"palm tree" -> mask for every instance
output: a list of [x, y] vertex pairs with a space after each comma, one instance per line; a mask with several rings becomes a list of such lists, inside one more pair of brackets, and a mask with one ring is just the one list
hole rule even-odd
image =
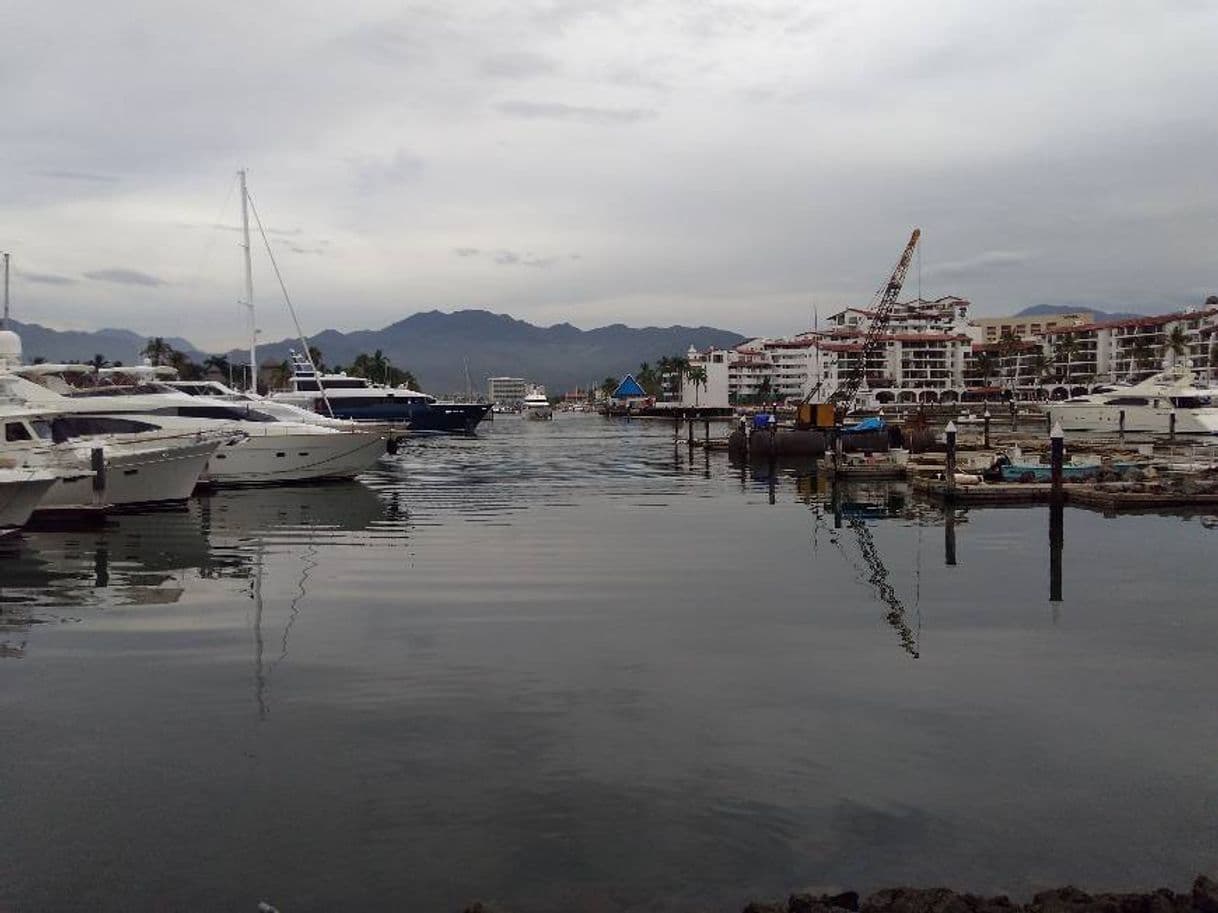
[[1172, 366], [1176, 365], [1178, 359], [1188, 354], [1188, 335], [1183, 327], [1177, 323], [1173, 327], [1167, 337], [1164, 348], [1172, 357]]
[[1032, 375], [1032, 379], [1033, 385], [1038, 387], [1042, 385], [1050, 369], [1050, 362], [1043, 350], [1038, 349], [1030, 358], [1028, 367]]
[[997, 370], [998, 364], [998, 360], [994, 353], [987, 351], [983, 351], [975, 357], [974, 364], [983, 381], [983, 386], [990, 387], [990, 380]]
[[272, 369], [268, 378], [269, 384], [273, 389], [281, 389], [286, 388], [293, 373], [293, 368], [291, 362], [285, 359]]
[[699, 387], [705, 387], [707, 383], [707, 376], [705, 368], [700, 366], [688, 367], [685, 370], [684, 375], [689, 382], [694, 385], [695, 397], [695, 406], [699, 405], [699, 400], [698, 393]]
[[95, 372], [99, 371], [103, 368], [108, 367], [112, 364], [102, 354], [98, 353], [87, 363], [92, 366]]
[[214, 370], [221, 374], [224, 378], [231, 378], [231, 365], [226, 355], [210, 355], [204, 360], [203, 365], [204, 370], [209, 372]]
[[1054, 352], [1056, 361], [1061, 361], [1064, 357], [1065, 365], [1063, 379], [1069, 384], [1072, 358], [1077, 355], [1080, 347], [1077, 339], [1071, 335], [1065, 335], [1057, 341]]
[[1145, 373], [1153, 370], [1155, 355], [1154, 349], [1145, 339], [1139, 338], [1134, 342], [1129, 351], [1134, 369], [1141, 373]]
[[161, 337], [156, 337], [149, 340], [140, 354], [149, 360], [153, 366], [160, 366], [169, 363], [170, 358], [174, 351], [172, 347]]
[[325, 372], [325, 367], [321, 350], [315, 346], [310, 345], [307, 350], [310, 360], [318, 372]]
[[606, 397], [610, 397], [618, 385], [618, 381], [612, 377], [606, 377], [601, 381], [600, 389]]

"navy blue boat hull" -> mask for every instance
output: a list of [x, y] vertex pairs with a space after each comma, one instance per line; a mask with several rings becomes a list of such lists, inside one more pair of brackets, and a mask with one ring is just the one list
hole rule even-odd
[[408, 422], [411, 432], [458, 433], [472, 433], [491, 410], [491, 404], [443, 403], [413, 403], [402, 399], [396, 402], [374, 401], [361, 403], [356, 399], [346, 399], [331, 397], [331, 405], [335, 417], [358, 421], [393, 422]]

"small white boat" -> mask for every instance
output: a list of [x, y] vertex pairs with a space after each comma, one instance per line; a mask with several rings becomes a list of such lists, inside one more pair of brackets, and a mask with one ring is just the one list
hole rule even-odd
[[542, 386], [533, 386], [522, 403], [522, 416], [527, 419], [534, 420], [551, 420], [553, 416], [553, 409]]
[[0, 468], [0, 536], [16, 531], [25, 525], [44, 498], [60, 478], [57, 472], [46, 469], [23, 467], [19, 468]]

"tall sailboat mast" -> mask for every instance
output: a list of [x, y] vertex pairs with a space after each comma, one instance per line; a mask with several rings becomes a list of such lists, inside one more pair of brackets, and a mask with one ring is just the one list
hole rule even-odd
[[3, 255], [4, 274], [3, 319], [0, 323], [0, 330], [9, 330], [9, 325], [10, 302], [9, 300], [9, 278], [10, 254], [6, 251]]
[[239, 172], [242, 214], [242, 231], [244, 258], [245, 296], [245, 304], [248, 310], [248, 317], [250, 365], [250, 391], [257, 393], [257, 382], [258, 368], [256, 348], [256, 340], [257, 332], [253, 296], [251, 251], [249, 227], [248, 196], [246, 181], [246, 171], [242, 168]]

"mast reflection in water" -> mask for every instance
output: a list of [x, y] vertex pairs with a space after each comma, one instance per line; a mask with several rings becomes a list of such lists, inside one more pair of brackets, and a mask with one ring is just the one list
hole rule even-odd
[[[815, 881], [849, 884], [946, 883], [1024, 895], [1047, 883], [1182, 884], [1212, 863], [1218, 790], [1208, 762], [1218, 733], [1210, 700], [1218, 623], [1207, 578], [1216, 533], [1191, 517], [1107, 517], [1071, 508], [1070, 547], [1043, 508], [949, 510], [915, 500], [900, 482], [833, 487], [801, 464], [752, 467], [672, 443], [672, 427], [561, 414], [545, 423], [499, 417], [476, 437], [415, 441], [359, 485], [215, 493], [180, 514], [116, 518], [100, 530], [31, 533], [0, 545], [0, 705], [6, 761], [0, 784], [0, 838], [6, 850], [0, 907], [16, 909], [254, 909], [461, 909], [477, 896], [529, 911], [739, 908], [742, 897], [778, 896]], [[1045, 605], [1046, 521], [1052, 597], [1071, 558], [1070, 610], [1056, 623]], [[1173, 554], [1172, 600], [1161, 600], [1161, 554]]]

